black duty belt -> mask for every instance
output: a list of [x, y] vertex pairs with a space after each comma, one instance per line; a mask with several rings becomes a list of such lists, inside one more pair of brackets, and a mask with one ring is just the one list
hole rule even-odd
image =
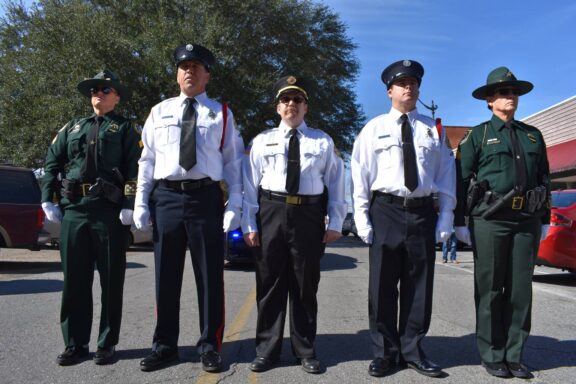
[[405, 208], [416, 208], [425, 206], [433, 204], [433, 200], [432, 196], [419, 197], [415, 197], [411, 198], [398, 196], [378, 191], [373, 191], [374, 195], [379, 198], [387, 202], [395, 204], [400, 205]]
[[[525, 208], [526, 202], [525, 196], [521, 195], [522, 196], [515, 196], [507, 203], [503, 205], [503, 207], [510, 208], [514, 210], [521, 210]], [[505, 196], [494, 191], [489, 191], [485, 193], [484, 202], [490, 205], [495, 204], [495, 202], [503, 198]]]
[[261, 197], [271, 200], [284, 202], [284, 203], [292, 205], [305, 205], [316, 204], [322, 202], [324, 195], [323, 194], [315, 195], [290, 195], [286, 193], [270, 191], [268, 190], [260, 190]]
[[192, 179], [186, 180], [173, 180], [161, 179], [158, 183], [163, 186], [179, 191], [184, 192], [199, 189], [216, 183], [217, 182], [208, 177], [206, 178], [196, 180]]

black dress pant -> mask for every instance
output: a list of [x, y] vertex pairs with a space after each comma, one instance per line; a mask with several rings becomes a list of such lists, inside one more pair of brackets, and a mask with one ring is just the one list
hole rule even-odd
[[369, 324], [374, 356], [399, 361], [401, 357], [406, 361], [423, 360], [425, 356], [420, 345], [429, 328], [431, 316], [435, 249], [435, 228], [437, 216], [431, 203], [417, 208], [406, 208], [376, 196], [373, 200], [369, 212], [374, 231], [374, 237], [369, 253]]
[[199, 354], [211, 350], [220, 351], [224, 327], [224, 287], [223, 276], [224, 254], [223, 213], [223, 194], [217, 182], [208, 186], [185, 192], [175, 190], [159, 184], [153, 192], [154, 250], [155, 258], [157, 322], [153, 340], [153, 350], [176, 349], [178, 344], [179, 328], [180, 300], [186, 249], [190, 250], [196, 285], [199, 311], [200, 336], [197, 345]]
[[262, 251], [256, 255], [256, 273], [258, 314], [256, 338], [256, 356], [274, 359], [278, 359], [281, 351], [287, 302], [289, 296], [290, 308], [290, 336], [292, 351], [297, 358], [306, 358], [315, 357], [314, 343], [317, 325], [317, 293], [320, 277], [320, 259], [324, 251], [323, 237], [325, 232], [325, 208], [322, 203], [307, 205], [290, 205], [283, 202], [268, 200], [262, 196], [260, 203], [260, 209], [257, 217]]

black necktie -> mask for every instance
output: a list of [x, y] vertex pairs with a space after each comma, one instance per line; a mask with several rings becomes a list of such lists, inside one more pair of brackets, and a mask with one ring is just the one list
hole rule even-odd
[[182, 117], [181, 126], [180, 148], [179, 165], [187, 171], [193, 167], [196, 163], [196, 118], [197, 116], [195, 106], [196, 102], [194, 98], [187, 98], [186, 103]]
[[520, 144], [518, 140], [515, 126], [507, 122], [506, 127], [508, 128], [513, 151], [514, 163], [514, 172], [515, 176], [514, 181], [516, 191], [520, 194], [523, 194], [527, 184], [526, 166], [524, 157], [524, 153]]
[[81, 176], [83, 181], [91, 183], [94, 182], [97, 176], [97, 163], [98, 141], [98, 134], [100, 126], [103, 120], [103, 117], [97, 116], [94, 121], [87, 135], [86, 140], [86, 155], [83, 163], [81, 169]]
[[299, 189], [300, 169], [300, 160], [299, 141], [297, 135], [297, 129], [291, 129], [290, 135], [291, 135], [289, 142], [288, 155], [287, 175], [286, 180], [286, 189], [289, 194], [297, 194]]
[[406, 114], [401, 115], [402, 125], [402, 143], [404, 162], [404, 171], [405, 185], [411, 192], [415, 190], [418, 185], [418, 175], [415, 150], [413, 140], [412, 128], [411, 127]]

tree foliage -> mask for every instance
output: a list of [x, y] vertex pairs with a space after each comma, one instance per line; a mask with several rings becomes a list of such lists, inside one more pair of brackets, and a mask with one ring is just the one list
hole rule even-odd
[[258, 132], [278, 124], [271, 86], [279, 77], [289, 74], [308, 77], [314, 81], [306, 123], [330, 133], [340, 150], [349, 151], [353, 139], [365, 117], [355, 101], [353, 87], [358, 71], [358, 64], [353, 53], [355, 46], [345, 35], [345, 26], [329, 8], [311, 1], [295, 0], [40, 0], [27, 9], [22, 3], [11, 0], [5, 6], [5, 15], [0, 21], [0, 161], [33, 167], [41, 167], [48, 146], [58, 129], [73, 117], [91, 114], [89, 102], [76, 89], [78, 82], [106, 68], [113, 69], [133, 91], [132, 98], [118, 106], [119, 112], [143, 124], [151, 107], [163, 99], [179, 94], [172, 56], [175, 46], [190, 42], [204, 45], [213, 51], [217, 59], [207, 91], [210, 97], [229, 103], [245, 142], [249, 142]]

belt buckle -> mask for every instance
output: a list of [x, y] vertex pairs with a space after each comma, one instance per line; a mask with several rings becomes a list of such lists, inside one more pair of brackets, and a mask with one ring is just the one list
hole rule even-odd
[[302, 200], [300, 196], [288, 195], [287, 197], [286, 195], [286, 200], [285, 200], [287, 204], [296, 205], [300, 205]]
[[512, 207], [510, 207], [514, 210], [518, 210], [522, 209], [524, 198], [523, 196], [514, 196], [512, 200]]
[[186, 191], [186, 185], [189, 184], [188, 182], [184, 181], [180, 181], [179, 183], [179, 187], [180, 191]]
[[89, 195], [89, 191], [90, 191], [91, 184], [86, 183], [82, 183], [81, 185], [80, 183], [80, 189], [83, 197]]

